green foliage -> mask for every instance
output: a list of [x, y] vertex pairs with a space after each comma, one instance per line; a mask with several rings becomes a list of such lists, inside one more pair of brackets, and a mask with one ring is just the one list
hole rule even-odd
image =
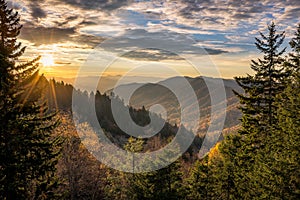
[[275, 25], [272, 23], [268, 28], [269, 32], [268, 36], [261, 34], [263, 40], [258, 39], [256, 44], [258, 48], [263, 54], [263, 60], [252, 61], [252, 68], [256, 73], [252, 76], [235, 78], [246, 94], [240, 94], [236, 93], [240, 99], [242, 105], [241, 109], [243, 113], [242, 124], [242, 130], [237, 134], [228, 136], [219, 144], [202, 160], [196, 162], [187, 183], [188, 192], [187, 199], [300, 199], [300, 162], [299, 158], [300, 122], [299, 118], [300, 110], [300, 89], [299, 61], [300, 27], [299, 25], [295, 36], [290, 43], [292, 50], [287, 61], [283, 62], [282, 55], [284, 50], [280, 51], [278, 50], [283, 41], [283, 34], [276, 34]]
[[256, 46], [263, 54], [263, 58], [256, 61], [252, 60], [251, 68], [254, 70], [255, 74], [244, 77], [239, 77], [235, 78], [237, 82], [244, 90], [245, 94], [240, 94], [235, 92], [239, 98], [242, 105], [240, 109], [243, 113], [242, 122], [243, 127], [241, 131], [242, 134], [251, 133], [255, 131], [254, 129], [260, 128], [260, 130], [265, 130], [270, 126], [275, 123], [274, 118], [274, 112], [276, 109], [274, 102], [275, 97], [283, 90], [283, 80], [286, 76], [283, 65], [283, 60], [282, 56], [286, 49], [280, 50], [280, 47], [285, 39], [284, 33], [276, 34], [276, 27], [274, 23], [271, 23], [268, 27], [268, 35], [260, 34], [263, 39], [256, 38]]
[[273, 125], [271, 130], [273, 134], [268, 137], [265, 141], [265, 146], [259, 153], [257, 157], [256, 172], [257, 170], [257, 178], [260, 188], [260, 193], [262, 197], [270, 197], [274, 199], [299, 199], [299, 189], [300, 185], [299, 168], [300, 168], [299, 155], [299, 135], [299, 107], [300, 103], [299, 88], [299, 61], [300, 57], [299, 50], [299, 38], [300, 30], [298, 25], [298, 29], [294, 37], [290, 43], [293, 51], [289, 55], [288, 66], [293, 67], [288, 69], [291, 75], [285, 79], [286, 87], [280, 94], [278, 94], [275, 99], [275, 104], [277, 108], [274, 112], [274, 114], [278, 123]]
[[[107, 199], [169, 199], [182, 199], [182, 172], [180, 163], [181, 162], [177, 161], [172, 164], [162, 169], [155, 171], [151, 172], [133, 173], [129, 173], [117, 172], [112, 170], [108, 173], [109, 177], [110, 183], [108, 188]], [[144, 143], [142, 139], [138, 139], [130, 137], [125, 145], [124, 144], [126, 150], [132, 152], [142, 152]], [[157, 159], [152, 162], [153, 165], [159, 166], [163, 160]], [[136, 168], [135, 163], [133, 162], [131, 167]], [[143, 167], [149, 167], [148, 165]], [[173, 153], [169, 152], [171, 154]]]
[[275, 141], [273, 139], [272, 146], [272, 150], [273, 158], [278, 162], [272, 163], [277, 165], [274, 167], [276, 171], [280, 175], [283, 182], [278, 189], [280, 189], [281, 196], [288, 196], [294, 199], [300, 198], [300, 157], [299, 159], [300, 151], [299, 147], [300, 141], [300, 122], [299, 118], [300, 114], [300, 76], [299, 71], [295, 76], [295, 82], [288, 87], [278, 98], [277, 104], [278, 102], [279, 108], [277, 114], [279, 121], [279, 126], [280, 128], [276, 130], [278, 136]]
[[187, 194], [187, 199], [241, 199], [239, 188], [242, 188], [242, 185], [238, 185], [239, 178], [237, 176], [239, 168], [240, 163], [235, 159], [239, 149], [240, 145], [240, 137], [237, 135], [230, 135], [225, 138], [222, 142], [217, 144], [202, 160], [196, 161], [192, 169], [189, 177], [186, 182]]
[[237, 160], [237, 156], [239, 152], [241, 145], [241, 137], [238, 135], [230, 135], [225, 137], [224, 141], [218, 146], [219, 155], [212, 158], [210, 164], [211, 162], [211, 173], [213, 174], [212, 183], [213, 187], [211, 190], [213, 194], [211, 195], [216, 199], [241, 199], [241, 193], [245, 185], [245, 181], [244, 176], [238, 176], [239, 170], [244, 164], [243, 160]]
[[25, 63], [18, 63], [18, 60], [25, 50], [17, 40], [19, 34], [22, 27], [19, 23], [20, 19], [17, 13], [8, 8], [5, 0], [0, 0], [0, 67], [0, 133], [1, 131], [0, 142], [1, 146], [0, 155], [2, 161], [0, 167], [0, 182], [1, 180], [0, 195], [0, 199], [54, 199], [60, 195], [54, 192], [60, 183], [55, 174], [56, 169], [57, 159], [60, 153], [61, 139], [52, 135], [52, 130], [57, 126], [58, 122], [53, 120], [54, 114], [48, 113], [46, 104], [42, 97], [44, 93], [44, 77], [38, 76], [38, 69], [37, 58]]
[[269, 160], [267, 159], [266, 152], [268, 152], [267, 138], [274, 137], [273, 125], [277, 124], [276, 111], [278, 109], [276, 103], [276, 96], [284, 90], [285, 80], [288, 74], [282, 56], [285, 51], [285, 47], [282, 51], [280, 48], [284, 40], [284, 32], [279, 34], [276, 33], [276, 27], [274, 23], [271, 23], [268, 27], [268, 35], [260, 34], [262, 39], [256, 38], [256, 47], [263, 53], [263, 58], [256, 61], [252, 60], [251, 68], [256, 72], [253, 76], [249, 75], [245, 77], [239, 77], [235, 79], [244, 90], [246, 94], [240, 94], [236, 93], [240, 100], [241, 105], [241, 110], [243, 114], [242, 119], [242, 128], [240, 132], [242, 136], [240, 140], [241, 145], [234, 159], [238, 160], [239, 164], [236, 173], [236, 177], [238, 177], [236, 186], [242, 198], [251, 198], [254, 196], [264, 198], [267, 194], [263, 188], [263, 186], [269, 185], [269, 180], [260, 178], [263, 176], [263, 172], [267, 170]]
[[189, 178], [187, 181], [186, 185], [187, 199], [208, 199], [210, 194], [210, 187], [211, 175], [208, 163], [208, 158], [207, 156], [202, 160], [197, 160], [193, 167]]
[[[38, 75], [38, 58], [25, 63], [17, 62], [25, 50], [17, 40], [21, 27], [18, 14], [8, 8], [4, 0], [0, 0], [0, 67], [0, 156], [3, 161], [0, 165], [0, 199], [56, 199], [60, 198], [77, 199], [192, 199], [300, 199], [300, 161], [299, 157], [300, 131], [300, 76], [299, 71], [300, 49], [300, 23], [294, 37], [290, 43], [292, 51], [286, 60], [282, 59], [285, 49], [280, 49], [284, 39], [284, 33], [277, 34], [275, 23], [268, 25], [268, 34], [259, 33], [262, 39], [256, 38], [256, 47], [262, 54], [262, 58], [252, 61], [251, 67], [256, 74], [236, 78], [237, 83], [243, 88], [244, 93], [235, 93], [240, 99], [242, 115], [242, 127], [239, 133], [227, 136], [219, 143], [201, 160], [197, 160], [192, 167], [188, 177], [184, 181], [183, 165], [180, 159], [168, 166], [153, 172], [134, 173], [137, 168], [133, 152], [148, 152], [162, 147], [173, 138], [179, 127], [167, 123], [157, 136], [150, 139], [142, 139], [129, 137], [117, 126], [111, 111], [111, 102], [115, 101], [119, 109], [125, 110], [126, 107], [121, 99], [98, 92], [89, 94], [75, 89], [71, 86], [51, 80], [50, 84], [43, 76]], [[45, 103], [47, 99], [51, 109], [69, 111], [71, 107], [72, 93], [80, 99], [82, 104], [77, 109], [81, 111], [82, 116], [78, 116], [80, 122], [90, 121], [90, 127], [99, 122], [105, 133], [117, 145], [127, 150], [130, 157], [120, 158], [110, 158], [115, 165], [125, 163], [126, 159], [132, 160], [132, 173], [125, 173], [106, 168], [101, 164], [85, 149], [76, 135], [75, 127], [64, 126], [61, 130], [65, 135], [72, 129], [72, 134], [65, 137], [62, 156], [61, 154], [62, 138], [53, 135], [53, 130], [58, 124], [53, 113], [50, 113]], [[140, 127], [150, 123], [149, 112], [145, 108], [137, 109], [129, 107], [130, 116]], [[152, 161], [153, 166], [158, 167], [176, 156], [174, 151], [181, 148], [179, 144], [173, 150], [165, 151], [163, 156]], [[86, 142], [92, 145], [95, 138], [85, 129]], [[60, 181], [55, 171], [58, 166], [60, 177], [64, 179], [64, 186], [59, 189]], [[97, 119], [90, 115], [94, 105], [96, 109]], [[203, 140], [194, 140], [194, 146], [200, 146]], [[163, 120], [158, 116], [154, 115], [155, 120]], [[95, 98], [95, 105], [90, 104]], [[195, 153], [193, 148], [190, 152]]]
[[292, 51], [289, 55], [290, 58], [288, 64], [291, 68], [292, 72], [297, 73], [299, 72], [300, 60], [300, 22], [295, 33], [294, 39], [293, 37], [291, 41], [290, 40], [290, 45], [292, 49]]

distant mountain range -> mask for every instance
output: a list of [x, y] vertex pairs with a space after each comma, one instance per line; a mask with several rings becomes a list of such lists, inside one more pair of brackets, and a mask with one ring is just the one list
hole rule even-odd
[[[213, 96], [219, 91], [213, 89], [209, 92], [207, 85], [207, 83], [214, 88], [221, 87], [217, 83], [221, 81], [223, 82], [226, 95], [226, 116], [222, 134], [234, 133], [238, 130], [240, 123], [241, 113], [238, 108], [239, 104], [238, 98], [234, 95], [233, 90], [242, 93], [243, 91], [233, 79], [220, 79], [205, 77], [198, 77], [194, 78], [188, 77], [174, 77], [166, 79], [147, 77], [138, 77], [130, 76], [122, 80], [122, 84], [118, 83], [121, 76], [108, 76], [106, 77], [102, 77], [98, 85], [98, 90], [102, 93], [117, 96], [122, 100], [132, 89], [134, 92], [127, 104], [138, 110], [143, 110], [143, 105], [147, 111], [148, 110], [156, 113], [171, 124], [178, 126], [181, 124], [181, 107], [174, 93], [162, 85], [171, 85], [179, 90], [183, 97], [183, 104], [187, 105], [191, 104], [191, 106], [187, 108], [187, 116], [191, 118], [195, 117], [196, 110], [192, 109], [191, 96], [188, 91], [190, 86], [192, 88], [196, 96], [198, 103], [200, 112], [199, 125], [197, 130], [189, 129], [189, 124], [184, 124], [188, 129], [193, 131], [199, 138], [203, 138], [208, 131], [208, 129], [211, 123], [211, 96]], [[85, 90], [89, 92], [94, 88], [91, 84], [97, 82], [100, 77], [92, 76], [82, 77], [78, 78], [80, 84], [76, 86], [76, 89]], [[205, 145], [210, 148], [214, 145], [216, 140], [223, 138], [219, 138], [220, 132], [210, 132], [209, 143]], [[66, 85], [62, 89], [56, 90], [63, 93], [56, 98], [61, 96], [61, 100], [57, 101], [68, 105], [72, 100], [65, 101], [66, 93], [64, 88], [70, 87]], [[56, 81], [63, 81], [67, 83], [73, 84], [75, 79], [56, 78]], [[215, 121], [221, 121], [223, 113], [220, 110]], [[158, 109], [159, 107], [154, 107], [157, 109], [152, 109], [152, 106], [158, 104], [166, 110]], [[181, 84], [186, 80], [189, 86]], [[216, 102], [220, 105], [225, 102]]]
[[[174, 77], [155, 83], [149, 83], [145, 84], [141, 83], [133, 83], [117, 86], [114, 90], [112, 89], [107, 91], [108, 94], [113, 93], [123, 99], [128, 95], [129, 91], [135, 90], [129, 101], [129, 105], [135, 108], [139, 109], [144, 106], [148, 111], [153, 105], [158, 104], [162, 105], [165, 109], [167, 113], [162, 112], [162, 110], [151, 110], [162, 116], [167, 115], [166, 120], [173, 124], [180, 124], [181, 111], [179, 103], [174, 93], [163, 85], [173, 85], [180, 89], [185, 96], [184, 100], [186, 104], [190, 99], [190, 95], [188, 91], [189, 89], [187, 85], [182, 85], [184, 79], [186, 79], [195, 92], [199, 104], [200, 112], [199, 128], [196, 132], [199, 136], [203, 136], [207, 132], [210, 122], [211, 102], [211, 98], [217, 90], [209, 91], [207, 86], [207, 82], [214, 87], [221, 87], [216, 83], [221, 80], [219, 79], [204, 77], [198, 77], [194, 78], [188, 77]], [[233, 91], [234, 90], [238, 92], [243, 92], [234, 80], [230, 79], [222, 79], [225, 88], [227, 109], [225, 123], [223, 131], [224, 133], [237, 131], [236, 130], [240, 123], [241, 112], [238, 110], [239, 102]], [[193, 115], [195, 111], [190, 108], [188, 115]]]
[[[87, 134], [86, 129], [86, 124], [98, 133], [100, 132], [98, 125], [100, 125], [103, 132], [110, 141], [121, 148], [127, 143], [129, 136], [125, 130], [131, 130], [130, 133], [137, 131], [136, 135], [148, 135], [150, 136], [144, 139], [143, 152], [158, 150], [161, 147], [167, 145], [170, 140], [179, 132], [182, 134], [175, 139], [179, 149], [180, 148], [184, 153], [187, 149], [187, 155], [189, 159], [195, 159], [202, 143], [202, 138], [198, 137], [194, 137], [193, 133], [182, 126], [176, 126], [167, 122], [154, 113], [151, 113], [145, 109], [137, 109], [125, 106], [121, 99], [108, 96], [99, 92], [93, 93], [89, 93], [74, 88], [71, 84], [67, 84], [53, 80], [48, 81], [45, 77], [41, 76], [38, 82], [37, 86], [46, 88], [44, 96], [48, 102], [48, 105], [51, 110], [61, 113], [63, 115], [69, 115], [70, 118], [75, 117], [78, 124], [83, 126], [82, 133]], [[125, 120], [123, 115], [114, 116], [112, 110], [112, 103], [116, 104], [117, 113], [124, 113], [128, 110], [131, 120]], [[135, 129], [135, 124], [147, 128], [143, 129]], [[98, 139], [101, 144], [107, 143], [105, 140]], [[74, 95], [76, 100], [75, 101], [76, 106], [72, 108], [72, 103], [74, 103]], [[191, 145], [185, 146], [186, 142], [191, 142]], [[96, 115], [92, 114], [95, 108]], [[153, 136], [150, 134], [154, 133], [158, 133]], [[91, 103], [93, 98], [94, 100], [94, 104]], [[150, 123], [152, 119], [155, 123]], [[132, 120], [135, 123], [130, 123]], [[88, 135], [83, 136], [87, 137]]]
[[93, 83], [100, 81], [99, 82], [97, 88], [101, 93], [103, 93], [115, 87], [115, 86], [121, 78], [122, 78], [122, 83], [120, 84], [139, 83], [154, 83], [159, 81], [163, 79], [161, 78], [150, 77], [142, 76], [127, 76], [123, 78], [122, 77], [123, 76], [102, 76], [100, 80], [98, 76], [83, 76], [81, 77], [73, 78], [55, 77], [56, 82], [57, 81], [62, 81], [69, 84], [74, 85], [76, 80], [76, 89], [85, 90], [89, 92], [93, 90], [94, 86]]
[[[116, 144], [123, 146], [126, 141], [127, 136], [119, 129], [115, 122], [111, 112], [111, 99], [115, 99], [119, 101], [120, 108], [125, 108], [126, 101], [121, 101], [132, 89], [134, 91], [128, 102], [130, 110], [130, 114], [136, 123], [142, 126], [149, 122], [149, 114], [148, 110], [157, 114], [156, 119], [162, 118], [167, 121], [166, 126], [158, 137], [162, 142], [160, 146], [166, 142], [168, 137], [173, 135], [181, 125], [181, 110], [179, 102], [174, 93], [163, 85], [171, 85], [177, 88], [183, 97], [183, 104], [192, 106], [191, 97], [188, 91], [190, 87], [196, 96], [196, 102], [199, 106], [200, 114], [198, 130], [189, 129], [189, 124], [183, 124], [191, 134], [190, 130], [197, 136], [188, 152], [195, 156], [194, 152], [198, 152], [204, 138], [204, 142], [200, 154], [206, 152], [214, 145], [216, 141], [223, 138], [219, 138], [220, 132], [210, 132], [207, 134], [211, 119], [211, 98], [218, 90], [213, 88], [221, 87], [217, 83], [222, 80], [226, 94], [226, 117], [224, 127], [222, 131], [223, 135], [236, 132], [240, 125], [241, 112], [238, 110], [239, 102], [232, 90], [242, 93], [243, 91], [234, 80], [226, 79], [219, 79], [204, 77], [198, 77], [194, 78], [188, 77], [175, 77], [167, 79], [154, 83], [131, 83], [120, 85], [113, 89], [110, 89], [105, 92], [89, 93], [83, 91], [83, 89], [89, 91], [86, 87], [76, 89], [65, 80], [65, 83], [53, 81], [48, 82], [45, 78], [41, 77], [41, 82], [50, 86], [49, 91], [48, 101], [50, 108], [55, 108], [61, 111], [70, 111], [72, 106], [72, 93], [75, 92], [82, 100], [82, 112], [84, 113], [83, 122], [89, 118], [91, 107], [89, 99], [96, 97], [96, 108], [99, 122], [108, 133], [118, 137], [111, 137]], [[155, 137], [147, 141], [147, 145], [151, 145], [145, 149], [155, 149]], [[193, 117], [196, 110], [190, 109], [189, 106], [186, 108], [188, 116]], [[150, 109], [157, 104], [165, 109], [165, 113], [160, 109]], [[103, 85], [111, 87], [113, 83], [109, 77], [109, 82]], [[217, 122], [221, 118], [222, 114], [220, 110], [217, 116]], [[212, 87], [211, 91], [208, 90], [207, 83]], [[225, 102], [217, 101], [217, 105]], [[186, 80], [187, 85], [181, 84]], [[91, 77], [86, 77], [87, 80], [91, 80]], [[114, 81], [117, 82], [117, 76]], [[89, 82], [86, 81], [87, 87]]]

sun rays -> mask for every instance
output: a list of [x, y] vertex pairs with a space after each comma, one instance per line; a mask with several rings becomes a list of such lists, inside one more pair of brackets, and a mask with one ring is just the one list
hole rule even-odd
[[50, 67], [54, 66], [55, 62], [54, 61], [53, 55], [51, 54], [46, 54], [42, 55], [42, 56], [40, 61], [44, 68], [45, 67]]

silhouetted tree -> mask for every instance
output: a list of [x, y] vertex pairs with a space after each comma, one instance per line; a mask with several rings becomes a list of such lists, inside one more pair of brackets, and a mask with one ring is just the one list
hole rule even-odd
[[300, 67], [300, 23], [299, 23], [296, 30], [295, 35], [290, 42], [290, 45], [292, 49], [292, 52], [288, 55], [290, 56], [289, 63], [292, 68], [292, 69], [296, 74], [299, 71]]
[[25, 50], [17, 40], [19, 34], [22, 27], [19, 22], [20, 20], [18, 13], [7, 7], [7, 3], [3, 0], [0, 0], [0, 134], [0, 155], [1, 159], [0, 170], [0, 183], [1, 181], [0, 196], [1, 199], [52, 199], [56, 197], [55, 189], [58, 187], [59, 182], [55, 174], [56, 168], [57, 158], [60, 152], [61, 138], [52, 136], [52, 130], [56, 127], [57, 123], [54, 119], [54, 114], [47, 113], [47, 107], [42, 98], [44, 94], [45, 82], [45, 78], [38, 75], [38, 66], [37, 62], [39, 58], [23, 63], [18, 62]]
[[244, 134], [251, 133], [255, 127], [260, 127], [261, 129], [265, 129], [274, 123], [274, 116], [276, 109], [274, 104], [274, 100], [277, 94], [278, 94], [284, 89], [282, 82], [286, 75], [284, 71], [282, 54], [285, 52], [285, 48], [282, 50], [279, 49], [285, 39], [284, 32], [279, 34], [276, 33], [276, 25], [272, 22], [268, 27], [268, 35], [260, 34], [263, 39], [256, 38], [256, 46], [263, 54], [263, 58], [257, 60], [259, 61], [252, 60], [251, 68], [254, 70], [255, 74], [244, 77], [236, 77], [235, 79], [240, 86], [244, 89], [245, 94], [240, 94], [236, 91], [235, 93], [239, 98], [242, 105], [240, 108], [243, 114], [242, 120], [243, 126], [241, 133]]

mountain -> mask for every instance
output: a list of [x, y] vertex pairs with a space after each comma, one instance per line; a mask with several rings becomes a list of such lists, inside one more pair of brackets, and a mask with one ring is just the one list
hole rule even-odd
[[85, 91], [85, 90], [89, 92], [93, 90], [95, 81], [97, 84], [98, 82], [97, 89], [98, 90], [102, 93], [115, 87], [115, 86], [121, 78], [122, 80], [122, 84], [127, 84], [136, 82], [137, 83], [147, 83], [156, 82], [160, 80], [162, 80], [162, 78], [157, 78], [141, 76], [127, 76], [123, 78], [122, 76], [101, 76], [101, 80], [98, 76], [79, 76], [81, 77], [73, 78], [55, 77], [54, 79], [58, 82], [64, 81], [62, 82], [75, 86], [75, 81], [76, 83], [76, 89], [79, 89]]
[[[112, 90], [106, 92], [112, 96], [104, 94], [83, 92], [74, 88], [71, 84], [67, 84], [60, 82], [50, 81], [50, 92], [49, 99], [50, 107], [62, 110], [71, 110], [72, 102], [72, 93], [74, 92], [79, 95], [83, 103], [81, 107], [82, 111], [86, 115], [81, 118], [83, 123], [88, 119], [91, 112], [91, 105], [90, 100], [96, 97], [96, 107], [98, 120], [111, 139], [117, 144], [122, 147], [127, 140], [128, 136], [117, 125], [111, 112], [111, 100], [114, 99], [118, 102], [122, 111], [126, 106], [126, 101], [121, 101], [131, 90], [135, 91], [128, 102], [131, 117], [138, 125], [143, 126], [147, 125], [150, 121], [149, 116], [151, 115], [149, 111], [156, 113], [155, 119], [160, 120], [165, 118], [167, 128], [163, 129], [161, 134], [157, 134], [161, 141], [161, 145], [166, 144], [167, 138], [174, 136], [179, 127], [181, 114], [180, 104], [174, 93], [163, 85], [169, 85], [175, 88], [179, 92], [183, 99], [181, 103], [186, 105], [187, 117], [192, 118], [195, 116], [196, 110], [191, 109], [194, 104], [188, 91], [190, 86], [196, 95], [196, 102], [199, 106], [200, 111], [199, 126], [197, 130], [193, 130], [189, 128], [189, 124], [184, 124], [188, 131], [192, 131], [197, 136], [189, 152], [197, 152], [201, 146], [202, 139], [205, 134], [211, 136], [204, 139], [210, 138], [203, 144], [205, 152], [212, 147], [219, 138], [220, 133], [215, 131], [206, 134], [210, 124], [211, 96], [218, 92], [217, 88], [221, 87], [216, 83], [221, 80], [224, 84], [226, 95], [226, 118], [223, 130], [223, 134], [236, 131], [240, 124], [239, 119], [242, 115], [238, 109], [239, 103], [232, 90], [243, 92], [234, 80], [226, 79], [219, 79], [203, 77], [198, 77], [194, 78], [188, 77], [174, 77], [155, 83], [132, 83], [121, 85]], [[156, 139], [152, 138], [147, 141], [148, 146], [146, 149], [154, 149]], [[152, 106], [158, 104], [165, 108], [166, 113], [162, 112], [163, 110], [156, 106], [154, 110]], [[220, 112], [216, 120], [218, 122], [221, 118], [223, 113]], [[225, 102], [217, 100], [216, 105], [221, 104]], [[208, 90], [207, 83], [212, 87], [211, 91]], [[181, 84], [187, 81], [188, 85]], [[119, 117], [124, 118], [121, 114]]]
[[[194, 137], [193, 133], [182, 126], [173, 125], [167, 122], [158, 115], [150, 112], [144, 108], [138, 109], [126, 106], [122, 100], [117, 97], [108, 96], [99, 92], [93, 93], [84, 92], [74, 88], [71, 84], [67, 84], [53, 80], [48, 81], [42, 76], [41, 81], [47, 88], [46, 97], [50, 109], [54, 110], [69, 116], [71, 119], [74, 115], [77, 122], [83, 125], [84, 129], [83, 132], [85, 132], [85, 124], [88, 124], [95, 132], [99, 132], [98, 124], [100, 124], [102, 130], [109, 140], [122, 149], [130, 136], [126, 130], [132, 130], [131, 134], [147, 136], [148, 137], [143, 139], [145, 143], [143, 147], [145, 152], [158, 150], [163, 146], [167, 145], [170, 140], [177, 136], [177, 133], [181, 133], [181, 136], [177, 137], [176, 142], [179, 148], [184, 152], [187, 150], [186, 154], [187, 158], [195, 159], [198, 152], [201, 146], [202, 138], [198, 137]], [[117, 113], [129, 111], [130, 119], [128, 120], [122, 115], [114, 116], [112, 109], [112, 103], [116, 105]], [[192, 144], [186, 150], [185, 141], [191, 141]], [[145, 127], [145, 129], [135, 129], [135, 124], [141, 127]], [[76, 103], [76, 107], [72, 107], [72, 103]], [[92, 114], [95, 108], [96, 115]], [[151, 123], [152, 119], [156, 123]], [[151, 136], [154, 132], [156, 136]], [[130, 120], [131, 120], [135, 123], [133, 125]], [[136, 134], [132, 132], [137, 131]]]
[[[164, 117], [167, 114], [166, 120], [172, 124], [180, 124], [181, 111], [180, 104], [175, 95], [171, 90], [163, 85], [166, 85], [178, 88], [176, 89], [183, 97], [182, 105], [187, 105], [191, 104], [191, 96], [189, 92], [189, 86], [183, 82], [186, 80], [195, 92], [200, 110], [199, 128], [195, 132], [202, 137], [207, 131], [210, 123], [211, 111], [211, 97], [219, 90], [215, 89], [219, 87], [218, 83], [220, 79], [204, 77], [198, 77], [194, 78], [188, 77], [174, 77], [155, 83], [149, 83], [145, 84], [139, 83], [134, 83], [122, 85], [107, 91], [108, 94], [112, 93], [122, 99], [125, 99], [129, 92], [133, 90], [134, 92], [128, 101], [130, 106], [138, 109], [144, 107], [147, 109], [151, 109], [151, 106], [158, 104], [165, 108], [166, 113], [161, 109], [151, 110]], [[225, 132], [234, 131], [240, 124], [239, 120], [241, 116], [239, 109], [238, 111], [239, 102], [232, 90], [243, 92], [234, 80], [230, 79], [221, 79], [224, 84], [226, 95], [226, 117], [223, 131]], [[189, 117], [194, 115], [196, 111], [187, 107]], [[207, 84], [208, 82], [212, 89], [209, 92]], [[225, 103], [217, 100], [217, 104]], [[221, 112], [219, 117], [220, 118], [222, 117]]]

